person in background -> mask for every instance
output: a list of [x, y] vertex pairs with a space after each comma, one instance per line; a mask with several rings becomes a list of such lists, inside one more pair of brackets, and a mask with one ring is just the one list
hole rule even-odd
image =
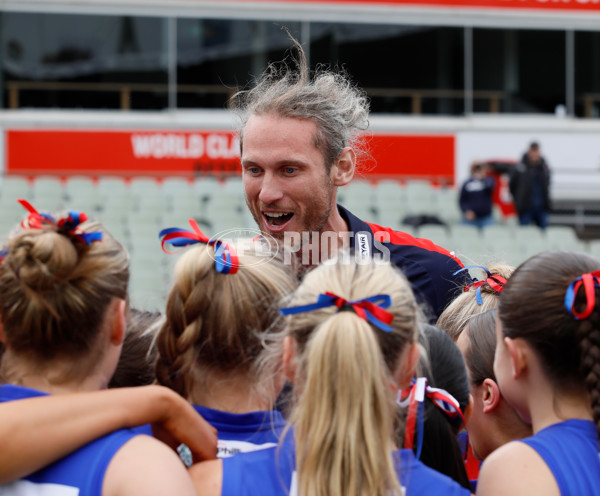
[[548, 213], [550, 209], [550, 169], [545, 159], [541, 154], [538, 142], [532, 142], [527, 152], [522, 156], [521, 161], [511, 169], [509, 183], [509, 187], [519, 219], [520, 225], [529, 225], [533, 223], [544, 230], [548, 224]]
[[475, 163], [471, 166], [470, 177], [462, 185], [459, 198], [459, 203], [462, 214], [462, 223], [468, 225], [472, 225], [478, 228], [483, 228], [493, 224], [492, 209], [493, 205], [492, 200], [492, 195], [495, 184], [494, 178], [488, 175], [488, 166], [483, 163]]

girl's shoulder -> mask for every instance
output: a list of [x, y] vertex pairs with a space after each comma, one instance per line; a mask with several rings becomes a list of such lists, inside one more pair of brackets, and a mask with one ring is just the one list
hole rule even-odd
[[497, 496], [524, 496], [534, 494], [542, 494], [550, 496], [560, 496], [560, 491], [551, 471], [544, 461], [534, 448], [521, 441], [513, 441], [500, 447], [490, 454], [482, 464], [477, 486], [477, 496], [484, 496], [490, 494]]

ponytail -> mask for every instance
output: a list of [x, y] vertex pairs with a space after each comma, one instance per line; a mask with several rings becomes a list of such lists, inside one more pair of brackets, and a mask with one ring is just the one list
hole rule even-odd
[[390, 373], [382, 355], [375, 333], [380, 332], [351, 312], [337, 312], [327, 319], [313, 332], [300, 358], [302, 390], [291, 418], [296, 441], [299, 494], [303, 496], [348, 495], [375, 495], [402, 494], [392, 459], [395, 403], [389, 387]]

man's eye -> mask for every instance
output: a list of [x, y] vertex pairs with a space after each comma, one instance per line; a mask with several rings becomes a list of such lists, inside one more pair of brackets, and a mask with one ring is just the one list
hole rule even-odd
[[294, 174], [296, 172], [296, 168], [292, 167], [286, 167], [284, 170], [286, 174], [291, 175], [289, 174]]

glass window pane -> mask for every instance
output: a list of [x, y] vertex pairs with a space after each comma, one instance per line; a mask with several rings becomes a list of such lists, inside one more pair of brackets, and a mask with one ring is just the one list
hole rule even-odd
[[600, 32], [575, 32], [575, 112], [577, 116], [584, 117], [600, 117]]
[[166, 22], [160, 18], [94, 15], [75, 15], [3, 12], [2, 17], [1, 48], [5, 90], [8, 90], [8, 106], [25, 107], [92, 108], [121, 108], [125, 105], [131, 108], [156, 109], [165, 107], [167, 100]]
[[369, 93], [373, 112], [390, 113], [459, 114], [464, 112], [464, 68], [463, 29], [426, 26], [352, 24], [329, 24], [313, 23], [311, 27], [311, 62], [313, 66], [320, 63], [345, 67], [354, 80]]
[[474, 110], [481, 112], [499, 111], [509, 113], [555, 113], [557, 105], [566, 105], [565, 89], [566, 85], [565, 31], [487, 29], [474, 29], [473, 38], [473, 64], [474, 78], [473, 85], [475, 93]]
[[279, 23], [267, 21], [204, 19], [190, 19], [186, 18], [177, 20], [177, 76], [179, 88], [178, 99], [178, 108], [196, 108], [201, 107], [224, 108], [230, 95], [239, 88], [247, 85], [249, 81], [264, 71], [269, 62], [276, 62], [282, 60], [291, 46], [291, 41], [281, 26], [285, 25], [296, 39], [300, 38], [300, 23]]

